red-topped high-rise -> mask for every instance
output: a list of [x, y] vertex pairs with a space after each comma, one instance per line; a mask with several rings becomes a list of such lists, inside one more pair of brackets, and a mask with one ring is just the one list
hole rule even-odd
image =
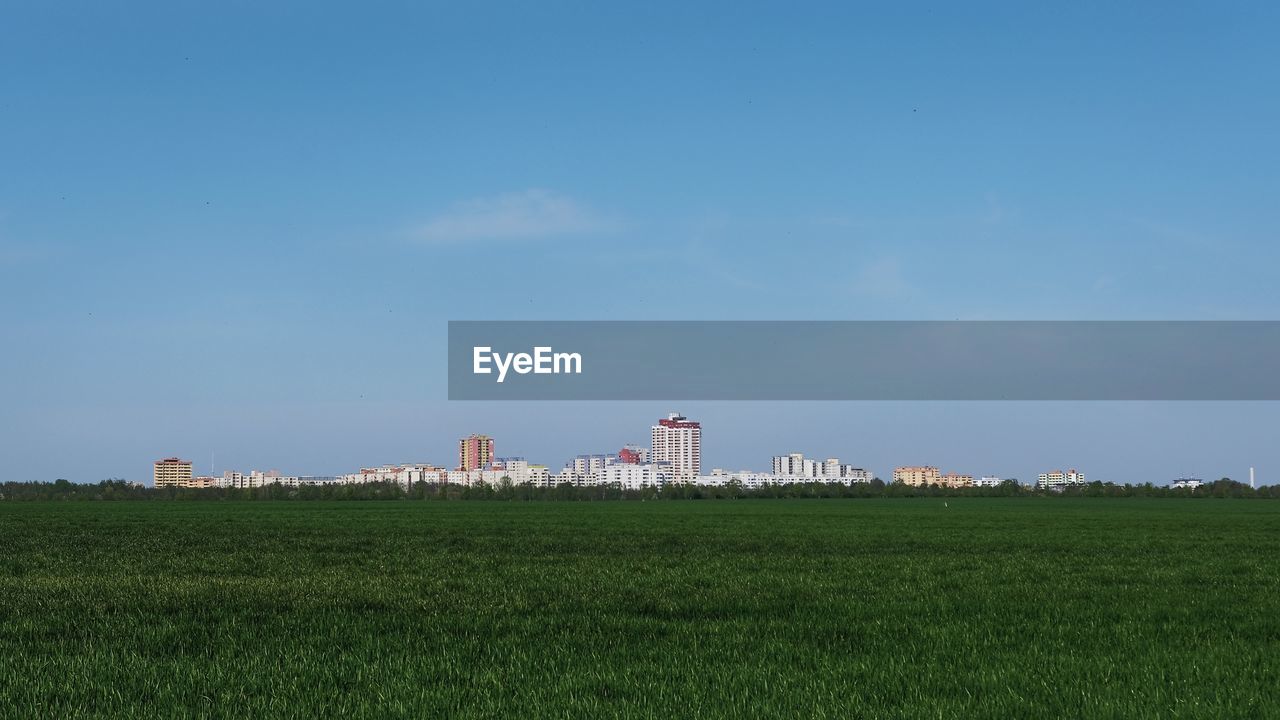
[[701, 465], [701, 426], [699, 422], [691, 421], [677, 413], [672, 413], [651, 427], [651, 461], [656, 464], [666, 464], [669, 468], [673, 479], [680, 481], [693, 481], [700, 475]]

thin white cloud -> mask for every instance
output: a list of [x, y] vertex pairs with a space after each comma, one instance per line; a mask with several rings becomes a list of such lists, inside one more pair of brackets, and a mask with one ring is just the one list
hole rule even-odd
[[420, 228], [416, 236], [428, 243], [459, 243], [480, 241], [532, 239], [586, 234], [614, 230], [615, 224], [572, 198], [546, 189], [531, 189], [523, 191], [469, 200], [432, 219]]
[[891, 298], [901, 298], [916, 294], [916, 288], [904, 275], [899, 260], [894, 257], [882, 257], [861, 267], [855, 276], [854, 290], [863, 294], [883, 296]]

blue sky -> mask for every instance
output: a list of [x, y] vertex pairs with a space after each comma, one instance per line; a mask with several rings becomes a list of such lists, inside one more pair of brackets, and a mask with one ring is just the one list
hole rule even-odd
[[[456, 437], [474, 431], [497, 435], [499, 451], [559, 465], [567, 456], [642, 440], [665, 405], [642, 403], [450, 403], [445, 400], [444, 344], [447, 319], [1277, 319], [1274, 277], [1279, 258], [1280, 11], [1272, 4], [1082, 4], [1052, 9], [1015, 4], [749, 5], [447, 4], [202, 3], [62, 4], [9, 3], [0, 29], [0, 289], [0, 480], [145, 478], [151, 459], [172, 453], [224, 467], [328, 474], [391, 461], [452, 462]], [[1251, 462], [1280, 482], [1274, 403], [699, 403], [676, 408], [707, 421], [706, 465], [762, 468], [776, 451], [836, 454], [887, 475], [894, 464], [931, 463], [957, 470], [1020, 476], [1071, 464], [1098, 478], [1159, 482], [1183, 474], [1243, 476]]]

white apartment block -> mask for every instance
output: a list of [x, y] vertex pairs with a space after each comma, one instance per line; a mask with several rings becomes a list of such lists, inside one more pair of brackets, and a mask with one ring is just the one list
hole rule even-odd
[[582, 476], [597, 475], [607, 467], [618, 462], [618, 457], [613, 454], [587, 454], [575, 456], [570, 463], [574, 473]]
[[587, 484], [588, 477], [574, 471], [571, 465], [567, 465], [558, 473], [552, 477], [552, 482], [553, 486], [566, 485], [581, 486]]
[[498, 472], [498, 482], [500, 483], [504, 477], [509, 479], [513, 485], [523, 485], [528, 484], [537, 487], [548, 487], [550, 483], [550, 474], [547, 466], [529, 463], [523, 458], [503, 458], [496, 461], [492, 470]]
[[638, 489], [644, 487], [658, 487], [671, 480], [673, 476], [669, 467], [664, 464], [610, 462], [585, 472], [579, 471], [589, 469], [579, 464], [572, 463], [565, 466], [557, 475], [549, 477], [551, 486], [566, 484], [578, 487], [593, 487], [601, 485], [616, 485], [626, 489]]
[[729, 471], [717, 468], [712, 470], [710, 475], [699, 476], [696, 480], [697, 485], [720, 487], [726, 486], [734, 482], [747, 489], [757, 489], [773, 485], [781, 485], [811, 483], [835, 483], [847, 486], [871, 482], [870, 474], [866, 470], [858, 469], [841, 477], [829, 477], [757, 472], [747, 470]]
[[535, 487], [543, 488], [551, 486], [551, 477], [549, 468], [544, 465], [530, 465], [528, 468], [528, 478], [527, 482]]
[[221, 481], [221, 487], [244, 488], [256, 488], [278, 483], [286, 487], [297, 487], [309, 485], [340, 484], [395, 483], [407, 489], [419, 482], [434, 483], [441, 482], [445, 471], [441, 468], [428, 464], [409, 464], [405, 465], [386, 465], [361, 469], [357, 472], [336, 476], [298, 476], [284, 475], [275, 470], [265, 472], [254, 470], [247, 474], [233, 471], [225, 472]]
[[508, 481], [513, 486], [530, 485], [537, 487], [548, 487], [552, 485], [553, 477], [546, 466], [531, 464], [521, 458], [509, 458], [482, 469], [441, 471], [441, 482], [471, 487], [482, 485], [497, 487]]
[[618, 486], [625, 490], [637, 490], [645, 488], [660, 488], [667, 478], [667, 473], [657, 465], [651, 464], [616, 463], [604, 468], [598, 477], [598, 484]]
[[388, 465], [366, 468], [361, 468], [359, 472], [340, 476], [336, 482], [348, 484], [357, 484], [377, 482], [395, 483], [406, 489], [420, 482], [435, 484], [441, 483], [447, 471], [442, 468], [428, 464], [407, 464], [405, 465]]
[[537, 487], [550, 487], [552, 478], [546, 466], [529, 464], [523, 458], [508, 458], [487, 468], [466, 471], [450, 470], [429, 464], [386, 465], [361, 469], [357, 472], [333, 477], [284, 475], [275, 470], [265, 471], [254, 470], [247, 474], [235, 471], [226, 471], [221, 478], [212, 478], [212, 486], [227, 488], [248, 489], [265, 487], [277, 483], [286, 487], [298, 487], [306, 485], [339, 484], [396, 483], [407, 490], [418, 483], [438, 484], [447, 483], [468, 486], [486, 484], [496, 487], [506, 478], [514, 485], [531, 484]]
[[249, 489], [265, 487], [274, 484], [279, 484], [286, 487], [299, 487], [305, 485], [316, 485], [340, 483], [345, 482], [342, 476], [337, 477], [325, 476], [295, 476], [283, 475], [278, 470], [262, 471], [254, 470], [247, 474], [236, 471], [225, 471], [221, 477], [213, 478], [215, 487], [242, 489]]
[[870, 474], [864, 469], [841, 463], [838, 458], [830, 458], [820, 461], [805, 458], [802, 453], [791, 453], [786, 455], [774, 456], [772, 460], [772, 474], [778, 476], [799, 477], [833, 480], [853, 478], [858, 482], [870, 482]]
[[1084, 474], [1072, 469], [1065, 472], [1059, 470], [1055, 470], [1045, 473], [1039, 474], [1038, 486], [1040, 489], [1051, 490], [1060, 490], [1069, 486], [1076, 485], [1084, 485], [1086, 482]]
[[986, 487], [990, 488], [995, 487], [999, 487], [1004, 481], [1002, 478], [994, 476], [982, 476], [973, 482], [973, 487]]

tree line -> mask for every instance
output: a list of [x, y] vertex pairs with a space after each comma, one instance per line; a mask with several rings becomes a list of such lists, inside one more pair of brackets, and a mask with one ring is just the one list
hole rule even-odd
[[570, 484], [541, 488], [526, 484], [513, 484], [506, 478], [496, 486], [485, 485], [471, 486], [417, 482], [408, 489], [394, 482], [306, 485], [292, 488], [276, 483], [257, 488], [154, 488], [118, 479], [108, 479], [95, 484], [72, 483], [62, 478], [53, 482], [0, 482], [0, 501], [173, 501], [196, 500], [284, 501], [291, 500], [493, 500], [516, 501], [675, 500], [726, 499], [974, 497], [1096, 497], [1280, 499], [1280, 484], [1254, 488], [1226, 477], [1193, 489], [1141, 484], [1120, 484], [1096, 482], [1053, 491], [1038, 490], [1009, 479], [997, 487], [953, 488], [885, 483], [879, 479], [851, 485], [817, 482], [746, 488], [736, 482], [717, 487], [670, 483], [661, 488], [625, 489], [615, 486], [576, 486]]

